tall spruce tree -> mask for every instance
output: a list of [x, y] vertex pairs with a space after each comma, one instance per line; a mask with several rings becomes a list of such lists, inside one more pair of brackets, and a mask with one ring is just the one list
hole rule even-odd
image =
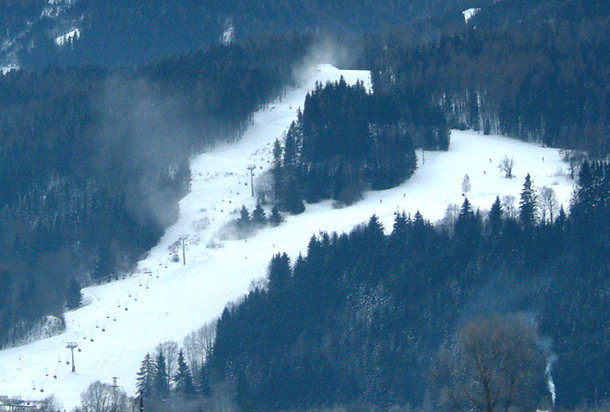
[[268, 269], [269, 287], [270, 292], [273, 293], [283, 290], [286, 286], [291, 276], [290, 262], [286, 253], [280, 254], [279, 253], [273, 256]]
[[472, 207], [467, 197], [465, 198], [459, 215], [455, 225], [455, 248], [456, 258], [461, 261], [465, 261], [475, 250], [480, 241], [480, 231], [479, 216], [473, 212]]
[[204, 396], [209, 396], [211, 389], [210, 387], [209, 368], [207, 364], [203, 364], [201, 368], [199, 373], [198, 386], [198, 392]]
[[156, 361], [155, 373], [153, 383], [153, 397], [166, 398], [169, 394], [170, 390], [168, 382], [167, 364], [164, 356], [162, 352], [163, 351], [159, 351]]
[[499, 196], [497, 196], [491, 208], [489, 215], [489, 229], [492, 235], [496, 236], [501, 233], [503, 218], [503, 212]]
[[292, 214], [299, 214], [304, 212], [305, 208], [299, 188], [295, 176], [288, 176], [287, 180], [285, 195], [283, 205], [284, 210]]
[[404, 244], [407, 238], [408, 232], [409, 220], [406, 215], [404, 211], [400, 213], [396, 212], [392, 232], [390, 238], [390, 245], [398, 249], [399, 248], [404, 247]]
[[537, 197], [530, 174], [528, 173], [525, 179], [520, 197], [519, 210], [519, 216], [521, 224], [526, 233], [531, 234], [536, 224], [537, 218], [536, 216], [537, 212]]
[[273, 152], [273, 159], [271, 171], [273, 188], [273, 198], [275, 204], [280, 204], [284, 198], [283, 193], [283, 181], [282, 154], [283, 150], [279, 139], [276, 139], [274, 143]]
[[270, 224], [275, 227], [279, 225], [282, 221], [282, 217], [277, 206], [273, 206], [271, 211], [271, 215], [269, 219]]
[[154, 378], [156, 374], [156, 366], [149, 353], [147, 353], [142, 361], [140, 369], [137, 374], [137, 378], [136, 387], [138, 392], [138, 396], [143, 399], [146, 399], [151, 397], [153, 393]]
[[265, 213], [260, 203], [258, 202], [257, 201], [256, 207], [252, 213], [251, 220], [255, 225], [262, 226], [266, 224], [267, 220]]
[[240, 210], [240, 216], [237, 220], [236, 225], [239, 231], [239, 236], [246, 237], [250, 232], [252, 228], [250, 216], [248, 209], [243, 204]]
[[82, 301], [82, 295], [80, 286], [77, 281], [73, 278], [70, 282], [67, 289], [66, 296], [66, 306], [68, 309], [72, 309], [76, 308], [81, 305]]
[[179, 351], [178, 358], [178, 369], [176, 373], [173, 378], [173, 380], [175, 383], [175, 389], [176, 393], [182, 396], [186, 397], [190, 397], [194, 396], [195, 392], [195, 388], [193, 382], [190, 372], [185, 362], [182, 350]]

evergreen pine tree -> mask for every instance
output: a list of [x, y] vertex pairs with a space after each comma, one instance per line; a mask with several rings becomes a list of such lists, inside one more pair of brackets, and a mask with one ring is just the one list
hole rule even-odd
[[137, 374], [137, 380], [136, 387], [138, 391], [138, 396], [144, 399], [150, 398], [153, 393], [153, 381], [156, 374], [156, 370], [155, 365], [151, 358], [149, 353], [147, 353], [142, 361], [140, 369]]
[[365, 229], [365, 233], [367, 240], [371, 246], [380, 247], [384, 245], [385, 241], [384, 229], [382, 224], [376, 215], [372, 215], [367, 224]]
[[567, 216], [564, 209], [563, 205], [561, 205], [560, 208], [557, 219], [555, 221], [558, 226], [558, 227], [563, 228], [565, 227], [567, 220]]
[[273, 161], [271, 170], [273, 190], [273, 195], [274, 203], [280, 204], [284, 198], [283, 181], [282, 154], [282, 147], [280, 142], [277, 138], [274, 143], [273, 154]]
[[478, 212], [476, 216], [474, 212], [468, 198], [465, 198], [459, 215], [455, 225], [455, 236], [456, 254], [461, 258], [465, 258], [471, 254], [476, 246], [479, 242], [480, 230]]
[[77, 281], [73, 278], [70, 282], [66, 294], [66, 306], [68, 309], [72, 309], [76, 308], [80, 306], [82, 302], [82, 295], [81, 291], [80, 286]]
[[396, 212], [393, 226], [393, 230], [391, 236], [391, 241], [400, 243], [404, 242], [407, 237], [408, 225], [408, 220], [406, 215], [404, 211], [401, 213]]
[[530, 174], [528, 173], [525, 179], [520, 197], [519, 214], [521, 224], [527, 233], [531, 233], [536, 223], [537, 203], [537, 197], [533, 187]]
[[257, 203], [256, 207], [252, 213], [252, 216], [251, 221], [256, 225], [262, 226], [266, 224], [267, 220], [265, 213], [261, 205], [257, 201]]
[[285, 210], [292, 214], [298, 214], [303, 213], [305, 209], [300, 192], [298, 185], [294, 177], [290, 177], [287, 184], [285, 197], [283, 205]]
[[468, 235], [472, 226], [472, 225], [475, 220], [475, 216], [468, 198], [465, 198], [460, 211], [456, 224], [455, 230], [456, 236], [464, 235]]
[[471, 91], [469, 95], [469, 100], [468, 104], [469, 112], [469, 127], [476, 131], [480, 131], [480, 116], [478, 98], [476, 91]]
[[184, 359], [182, 350], [180, 350], [178, 356], [178, 368], [176, 373], [173, 378], [176, 386], [175, 387], [176, 393], [186, 397], [190, 397], [195, 394], [195, 390], [191, 375], [189, 370]]
[[240, 210], [240, 216], [237, 220], [236, 225], [239, 231], [239, 236], [247, 236], [251, 229], [251, 221], [249, 211], [243, 204]]
[[208, 366], [205, 364], [201, 367], [200, 372], [198, 386], [198, 391], [204, 396], [209, 396], [210, 394], [210, 382], [208, 374]]
[[249, 410], [249, 401], [251, 396], [247, 379], [244, 372], [240, 370], [237, 375], [236, 392], [235, 394], [237, 403], [245, 410]]
[[284, 289], [286, 286], [291, 276], [290, 262], [286, 253], [280, 254], [279, 253], [273, 256], [268, 269], [269, 287], [270, 292], [273, 293]]
[[10, 295], [12, 287], [13, 281], [13, 277], [10, 272], [6, 270], [2, 270], [0, 273], [0, 328], [2, 325], [2, 312], [8, 308], [10, 303]]
[[502, 228], [502, 224], [503, 212], [499, 196], [497, 196], [496, 199], [492, 205], [489, 215], [489, 228], [491, 232], [494, 236], [499, 234]]
[[288, 131], [286, 137], [283, 154], [283, 167], [289, 174], [294, 172], [296, 167], [297, 150], [296, 141], [296, 129], [297, 127], [295, 122], [292, 122]]
[[278, 208], [275, 206], [273, 206], [271, 211], [271, 215], [269, 219], [271, 226], [275, 227], [279, 225], [282, 221], [282, 217], [280, 213]]
[[166, 398], [169, 394], [170, 389], [168, 382], [167, 366], [165, 358], [161, 350], [157, 355], [155, 373], [153, 383], [153, 394], [155, 397]]
[[239, 221], [244, 225], [248, 225], [250, 221], [250, 215], [248, 209], [244, 206], [246, 205], [242, 205], [242, 207], [240, 210], [240, 216]]

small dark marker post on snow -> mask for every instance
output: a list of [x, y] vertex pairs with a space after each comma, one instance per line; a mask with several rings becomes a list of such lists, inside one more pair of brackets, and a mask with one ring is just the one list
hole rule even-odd
[[72, 372], [75, 372], [75, 368], [74, 355], [73, 350], [78, 346], [76, 342], [68, 342], [66, 347], [70, 349], [71, 351], [72, 368]]
[[253, 177], [253, 171], [256, 167], [255, 165], [251, 165], [246, 168], [250, 171], [251, 179], [251, 194], [253, 198], [254, 196]]

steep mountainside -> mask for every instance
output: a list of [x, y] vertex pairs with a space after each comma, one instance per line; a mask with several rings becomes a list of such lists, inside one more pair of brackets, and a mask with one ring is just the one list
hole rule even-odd
[[[120, 376], [120, 383], [131, 395], [135, 393], [135, 376], [140, 360], [161, 341], [172, 340], [179, 341], [198, 326], [219, 316], [226, 303], [242, 296], [252, 283], [265, 276], [269, 258], [278, 251], [287, 251], [292, 259], [305, 252], [310, 236], [320, 230], [346, 232], [375, 212], [387, 229], [391, 228], [396, 209], [415, 214], [418, 209], [433, 219], [442, 219], [448, 203], [459, 203], [463, 200], [461, 184], [464, 174], [471, 175], [472, 189], [468, 196], [476, 207], [489, 207], [496, 195], [518, 195], [524, 175], [531, 172], [537, 185], [553, 186], [560, 202], [567, 206], [572, 182], [566, 175], [556, 177], [557, 170], [564, 167], [557, 150], [540, 147], [497, 136], [483, 136], [470, 132], [454, 132], [449, 152], [420, 152], [419, 168], [410, 180], [392, 189], [365, 193], [363, 200], [344, 208], [335, 208], [331, 200], [308, 206], [302, 215], [286, 217], [286, 221], [277, 227], [265, 227], [247, 239], [234, 239], [224, 225], [238, 216], [242, 204], [252, 211], [256, 200], [250, 196], [250, 164], [257, 165], [255, 185], [263, 184], [265, 173], [271, 166], [273, 141], [284, 134], [303, 102], [307, 91], [315, 87], [315, 81], [338, 80], [342, 74], [350, 85], [362, 78], [370, 88], [369, 72], [342, 71], [326, 65], [310, 72], [306, 83], [254, 115], [252, 124], [238, 143], [223, 145], [191, 161], [192, 190], [180, 203], [180, 217], [139, 265], [134, 274], [120, 281], [84, 289], [86, 306], [66, 313], [66, 331], [58, 336], [0, 352], [0, 363], [6, 368], [0, 375], [0, 386], [9, 394], [32, 398], [42, 398], [54, 392], [67, 408], [80, 403], [80, 393], [94, 380], [109, 381], [112, 376]], [[505, 155], [515, 158], [515, 179], [505, 179], [497, 169], [497, 162]], [[76, 354], [77, 372], [70, 374], [66, 341], [76, 341], [82, 350]], [[186, 266], [181, 263], [180, 239], [186, 239]], [[129, 345], [115, 344], [129, 341]]]
[[12, 67], [39, 68], [51, 64], [62, 66], [88, 64], [118, 65], [147, 63], [152, 60], [187, 52], [221, 42], [293, 32], [306, 32], [325, 33], [349, 37], [365, 32], [380, 32], [385, 27], [428, 18], [432, 15], [448, 13], [458, 16], [461, 10], [474, 4], [487, 4], [488, 0], [465, 1], [436, 0], [432, 1], [418, 0], [414, 1], [398, 0], [389, 2], [365, 1], [326, 1], [318, 0], [298, 1], [260, 0], [256, 1], [234, 0], [220, 2], [209, 0], [181, 0], [169, 2], [162, 0], [135, 1], [131, 0], [100, 1], [94, 0], [38, 0], [18, 1], [8, 0], [0, 3], [0, 67]]

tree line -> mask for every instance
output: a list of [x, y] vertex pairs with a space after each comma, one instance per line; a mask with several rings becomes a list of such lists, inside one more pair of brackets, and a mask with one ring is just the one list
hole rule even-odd
[[292, 64], [301, 60], [311, 41], [308, 37], [289, 36], [271, 41], [219, 46], [136, 68], [108, 69], [92, 66], [66, 69], [50, 68], [36, 72], [16, 71], [0, 77], [0, 271], [6, 284], [2, 292], [5, 298], [0, 306], [0, 346], [17, 342], [45, 314], [60, 316], [67, 302], [70, 308], [79, 305], [80, 294], [74, 286], [103, 281], [130, 268], [141, 254], [151, 247], [178, 215], [177, 201], [188, 191], [190, 183], [189, 156], [211, 147], [216, 142], [238, 139], [249, 123], [252, 113], [274, 98], [282, 95], [292, 80]]
[[[234, 399], [243, 410], [283, 410], [355, 405], [386, 409], [394, 406], [419, 405], [448, 398], [439, 395], [461, 383], [462, 376], [443, 374], [443, 380], [429, 379], [453, 342], [469, 342], [477, 336], [469, 328], [469, 340], [454, 332], [484, 314], [521, 312], [524, 321], [507, 321], [510, 327], [488, 327], [498, 333], [516, 333], [533, 347], [549, 349], [530, 359], [535, 372], [523, 404], [551, 407], [551, 396], [546, 386], [546, 357], [551, 353], [558, 358], [552, 369], [558, 405], [569, 407], [603, 400], [610, 395], [606, 365], [610, 359], [610, 351], [600, 343], [609, 326], [604, 313], [608, 313], [607, 254], [610, 250], [607, 224], [610, 214], [610, 165], [606, 163], [584, 163], [579, 176], [580, 189], [575, 192], [569, 215], [561, 208], [551, 219], [541, 217], [542, 203], [529, 175], [525, 180], [516, 213], [510, 212], [511, 207], [497, 198], [488, 214], [474, 209], [466, 198], [456, 219], [433, 226], [419, 213], [413, 216], [397, 213], [391, 233], [386, 235], [376, 216], [348, 234], [322, 234], [311, 238], [306, 254], [291, 262], [285, 254], [277, 254], [270, 262], [267, 287], [254, 289], [237, 305], [226, 308], [218, 322], [215, 343], [204, 367], [211, 382], [225, 382], [233, 391]], [[449, 403], [432, 406], [452, 410]], [[454, 358], [453, 366], [467, 358]], [[484, 356], [501, 356], [485, 351]]]
[[[449, 10], [457, 17], [464, 8], [472, 7], [469, 1], [430, 0], [396, 1], [381, 4], [373, 0], [327, 1], [316, 0], [298, 1], [264, 0], [255, 2], [241, 0], [211, 1], [177, 0], [170, 5], [162, 0], [150, 0], [144, 3], [127, 0], [104, 2], [89, 0], [51, 4], [44, 0], [5, 0], [0, 5], [0, 25], [3, 29], [0, 42], [7, 41], [7, 48], [0, 53], [0, 60], [15, 58], [22, 68], [42, 69], [50, 65], [63, 67], [102, 64], [111, 66], [148, 64], [152, 61], [164, 59], [196, 49], [205, 48], [233, 39], [241, 42], [251, 38], [267, 38], [290, 33], [320, 33], [349, 41], [357, 48], [359, 34], [370, 32], [379, 32], [392, 25], [426, 19], [431, 15], [444, 14]], [[73, 27], [81, 28], [79, 38], [59, 48], [55, 43], [55, 38], [64, 34]], [[62, 10], [59, 16], [53, 16], [55, 10]], [[490, 0], [478, 0], [477, 3], [490, 3]], [[42, 13], [45, 8], [51, 13]]]
[[368, 58], [372, 66], [373, 83], [376, 90], [416, 90], [424, 100], [440, 104], [452, 128], [470, 128], [488, 133], [499, 133], [555, 147], [584, 150], [595, 156], [603, 157], [610, 153], [608, 138], [610, 121], [607, 114], [610, 107], [608, 49], [608, 10], [598, 2], [566, 1], [544, 2], [535, 6], [525, 2], [498, 3], [483, 9], [465, 28], [444, 31], [437, 40], [414, 46], [410, 37], [389, 39], [383, 48], [378, 45]]
[[444, 117], [438, 108], [416, 102], [415, 96], [410, 96], [408, 104], [402, 104], [407, 98], [401, 99], [394, 94], [368, 93], [361, 81], [350, 87], [342, 77], [337, 83], [317, 84], [314, 90], [307, 94], [303, 110], [289, 128], [283, 141], [276, 141], [273, 152], [271, 199], [278, 209], [292, 213], [301, 213], [304, 209], [303, 200], [312, 203], [331, 198], [341, 204], [350, 204], [359, 199], [365, 190], [380, 190], [398, 185], [413, 174], [416, 167], [415, 147], [425, 147], [429, 149], [447, 150], [449, 143], [449, 134]]

